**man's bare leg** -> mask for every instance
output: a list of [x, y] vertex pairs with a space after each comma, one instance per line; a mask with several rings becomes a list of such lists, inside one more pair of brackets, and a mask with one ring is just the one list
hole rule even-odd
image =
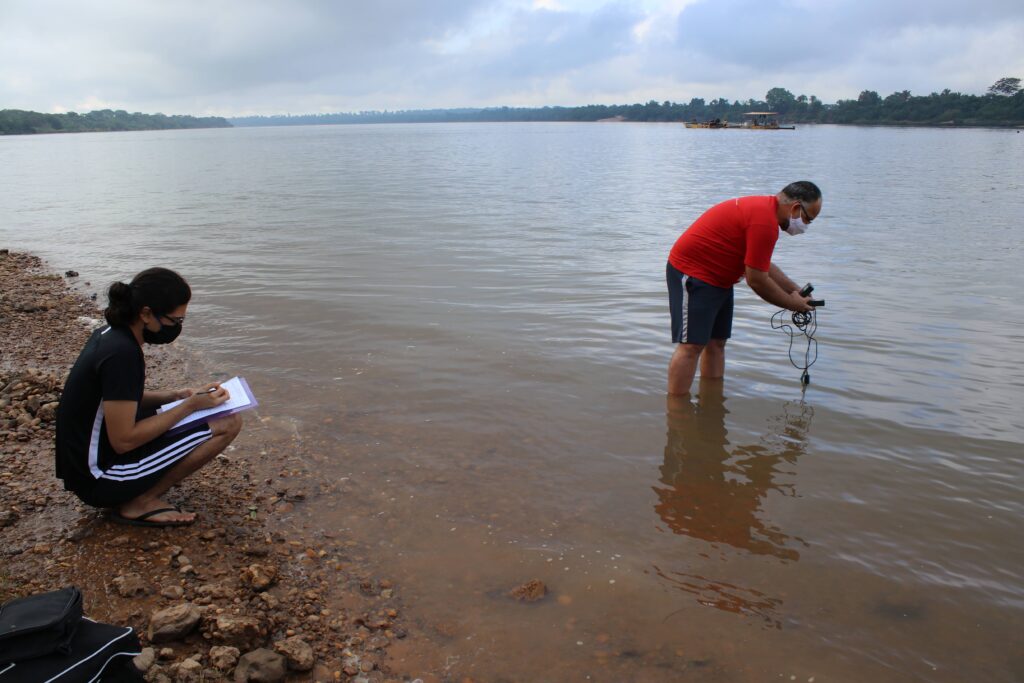
[[668, 394], [673, 395], [683, 395], [688, 394], [696, 371], [698, 359], [701, 355], [701, 351], [705, 348], [703, 345], [695, 344], [679, 343], [676, 347], [669, 365], [668, 380]]
[[702, 378], [717, 379], [724, 377], [725, 355], [724, 351], [726, 343], [726, 339], [711, 339], [701, 355], [701, 361], [700, 365]]
[[[213, 434], [212, 438], [201, 444], [166, 472], [154, 487], [119, 507], [119, 515], [129, 519], [133, 519], [153, 510], [172, 506], [165, 502], [161, 498], [170, 488], [198, 470], [227, 448], [241, 430], [242, 418], [238, 414], [210, 421], [209, 426]], [[196, 516], [194, 512], [166, 512], [146, 519], [151, 522], [192, 522]]]

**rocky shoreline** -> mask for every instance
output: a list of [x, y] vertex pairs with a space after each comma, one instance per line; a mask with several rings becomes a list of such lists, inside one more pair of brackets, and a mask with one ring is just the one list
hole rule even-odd
[[[210, 681], [356, 681], [360, 683], [395, 683], [410, 679], [389, 669], [388, 648], [406, 638], [396, 586], [371, 572], [358, 540], [322, 530], [297, 531], [275, 520], [323, 496], [344, 494], [345, 488], [316, 481], [306, 470], [312, 456], [298, 437], [274, 428], [271, 418], [249, 413], [242, 434], [225, 454], [171, 492], [169, 498], [201, 513], [197, 523], [185, 528], [155, 529], [118, 526], [65, 490], [53, 472], [54, 415], [65, 376], [85, 341], [102, 317], [98, 305], [69, 285], [78, 273], [54, 274], [38, 257], [0, 249], [0, 601], [75, 584], [84, 592], [86, 614], [93, 619], [135, 627], [146, 649], [137, 662], [149, 681], [167, 683]], [[152, 388], [193, 385], [208, 376], [186, 352], [147, 348], [148, 385]]]

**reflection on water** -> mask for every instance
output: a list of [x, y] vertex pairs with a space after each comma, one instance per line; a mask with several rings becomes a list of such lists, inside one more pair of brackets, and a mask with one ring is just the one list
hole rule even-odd
[[776, 483], [775, 478], [782, 463], [793, 465], [805, 449], [805, 437], [814, 410], [805, 404], [795, 412], [791, 401], [777, 420], [782, 422], [781, 429], [769, 429], [758, 444], [730, 447], [725, 419], [728, 413], [721, 380], [701, 380], [699, 394], [695, 403], [684, 397], [669, 396], [667, 411], [668, 433], [660, 479], [665, 487], [653, 487], [660, 500], [655, 509], [672, 531], [717, 544], [721, 543], [760, 555], [772, 555], [784, 560], [797, 561], [800, 555], [792, 546], [790, 537], [762, 518], [761, 507], [767, 493], [773, 490], [785, 495], [795, 495], [793, 485]]
[[[700, 605], [738, 614], [749, 614], [762, 618], [767, 625], [776, 628], [781, 628], [781, 622], [774, 614], [783, 605], [780, 599], [771, 597], [758, 590], [743, 587], [724, 581], [710, 579], [703, 576], [681, 572], [667, 572], [655, 565], [656, 574], [675, 588], [694, 595]], [[666, 617], [665, 622], [677, 614], [683, 612], [683, 608]]]
[[[801, 557], [794, 545], [807, 545], [800, 537], [789, 535], [766, 519], [762, 509], [766, 497], [771, 490], [785, 496], [796, 496], [794, 484], [776, 480], [786, 465], [793, 466], [806, 449], [806, 439], [814, 409], [801, 401], [790, 401], [784, 405], [781, 414], [770, 419], [757, 443], [746, 445], [730, 445], [726, 423], [728, 412], [721, 379], [701, 379], [697, 398], [667, 396], [667, 441], [660, 473], [661, 486], [652, 487], [659, 498], [654, 510], [674, 533], [705, 541], [718, 548], [722, 544], [757, 555], [769, 555], [786, 562], [797, 562]], [[681, 590], [694, 594], [701, 604], [732, 612], [757, 614], [774, 626], [780, 625], [771, 614], [782, 602], [756, 590], [748, 589], [723, 581], [683, 572], [667, 572], [655, 566], [658, 575]]]

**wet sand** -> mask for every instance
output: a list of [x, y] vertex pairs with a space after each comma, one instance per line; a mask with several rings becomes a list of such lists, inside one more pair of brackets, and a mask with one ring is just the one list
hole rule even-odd
[[[332, 533], [296, 522], [323, 495], [357, 497], [355, 480], [321, 483], [308, 470], [318, 457], [288, 423], [254, 411], [246, 414], [244, 431], [226, 453], [169, 493], [169, 501], [200, 513], [196, 525], [156, 530], [115, 524], [67, 491], [53, 473], [54, 414], [66, 374], [89, 334], [103, 319], [98, 305], [74, 289], [78, 274], [56, 275], [37, 257], [0, 250], [0, 601], [75, 584], [84, 592], [86, 614], [95, 619], [134, 627], [155, 659], [149, 666], [146, 680], [233, 680], [233, 653], [212, 647], [236, 647], [241, 655], [258, 648], [277, 649], [287, 657], [288, 680], [384, 682], [408, 679], [388, 667], [388, 648], [406, 638], [397, 586], [372, 570], [364, 547], [344, 532]], [[196, 386], [210, 375], [185, 349], [147, 347], [147, 387]], [[183, 636], [152, 645], [148, 631], [156, 613], [170, 608], [202, 615], [197, 625]]]

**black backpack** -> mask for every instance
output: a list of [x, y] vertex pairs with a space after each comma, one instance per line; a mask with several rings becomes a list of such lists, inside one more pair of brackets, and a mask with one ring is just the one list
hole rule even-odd
[[144, 680], [132, 663], [132, 658], [140, 653], [141, 647], [137, 636], [131, 628], [98, 623], [82, 616], [82, 594], [77, 588], [70, 587], [57, 591], [16, 599], [0, 605], [0, 683], [126, 683]]

